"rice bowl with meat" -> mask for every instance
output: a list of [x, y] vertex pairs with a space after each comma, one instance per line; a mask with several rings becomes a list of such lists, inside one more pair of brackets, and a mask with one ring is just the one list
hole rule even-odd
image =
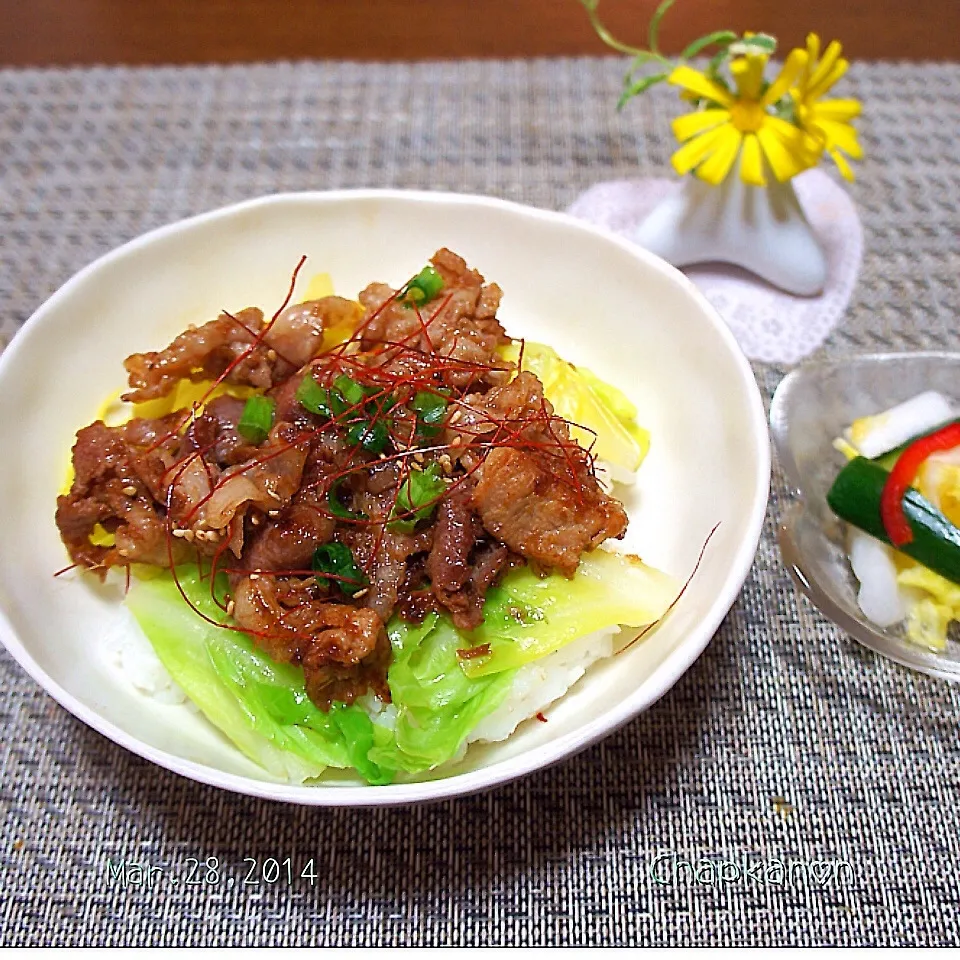
[[[764, 515], [770, 468], [766, 418], [752, 371], [720, 317], [681, 274], [657, 258], [567, 216], [487, 197], [399, 190], [349, 190], [264, 196], [180, 221], [134, 239], [84, 268], [39, 307], [0, 357], [0, 386], [10, 407], [30, 414], [0, 421], [0, 438], [8, 452], [0, 479], [0, 506], [6, 533], [0, 552], [0, 642], [32, 679], [76, 718], [127, 750], [169, 771], [223, 789], [288, 802], [324, 806], [397, 804], [471, 793], [531, 773], [581, 750], [635, 718], [671, 688], [700, 654], [734, 601], [753, 559]], [[131, 598], [147, 580], [134, 576], [127, 595], [123, 567], [115, 568], [102, 585], [96, 576], [77, 569], [52, 577], [67, 561], [51, 505], [65, 490], [65, 475], [78, 429], [98, 418], [118, 427], [110, 397], [120, 393], [123, 358], [171, 343], [178, 333], [256, 304], [270, 316], [283, 301], [299, 257], [308, 256], [292, 302], [338, 294], [353, 298], [375, 278], [402, 285], [444, 242], [501, 285], [506, 295], [497, 315], [515, 342], [501, 351], [510, 362], [524, 345], [524, 367], [537, 374], [558, 417], [579, 424], [602, 420], [592, 397], [569, 390], [592, 371], [630, 397], [617, 419], [632, 405], [652, 442], [637, 473], [624, 456], [638, 447], [629, 430], [569, 431], [593, 455], [596, 476], [630, 515], [626, 535], [612, 545], [687, 583], [678, 601], [637, 643], [633, 627], [615, 637], [615, 656], [597, 660], [559, 700], [498, 743], [473, 743], [462, 761], [420, 774], [402, 774], [389, 786], [370, 786], [355, 771], [332, 768], [301, 786], [253, 761], [195, 707], [144, 696], [131, 681], [134, 637], [152, 650], [131, 612]], [[334, 285], [316, 291], [310, 278], [314, 270], [327, 271]], [[591, 380], [593, 395], [605, 395], [607, 413], [620, 404]], [[193, 626], [205, 623], [177, 595]], [[141, 681], [150, 685], [150, 668], [143, 662]]]
[[[421, 272], [398, 287], [374, 281], [353, 301], [332, 294], [280, 307], [269, 320], [254, 306], [186, 329], [164, 349], [127, 357], [128, 387], [110, 425], [100, 418], [77, 433], [70, 486], [57, 502], [57, 525], [74, 565], [103, 579], [113, 567], [135, 572], [127, 602], [172, 681], [145, 654], [131, 659], [143, 690], [176, 698], [176, 688], [250, 758], [294, 783], [315, 779], [329, 767], [352, 767], [370, 783], [388, 783], [455, 763], [473, 740], [501, 740], [564, 694], [596, 660], [611, 655], [620, 626], [648, 626], [663, 615], [680, 590], [676, 581], [633, 556], [598, 549], [627, 530], [627, 512], [598, 480], [592, 447], [619, 442], [618, 478], [638, 468], [649, 442], [628, 400], [614, 387], [562, 360], [548, 346], [513, 342], [496, 317], [502, 292], [451, 250], [440, 249]], [[557, 414], [553, 400], [584, 415], [579, 424]]]

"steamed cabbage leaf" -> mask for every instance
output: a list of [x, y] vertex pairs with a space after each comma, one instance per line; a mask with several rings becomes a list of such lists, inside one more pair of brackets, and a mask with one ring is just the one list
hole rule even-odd
[[[637, 408], [619, 389], [602, 380], [586, 368], [573, 365], [561, 358], [550, 346], [525, 340], [522, 355], [522, 368], [534, 373], [543, 383], [545, 396], [549, 399], [557, 415], [571, 422], [570, 435], [598, 458], [620, 469], [615, 478], [630, 483], [633, 474], [639, 468], [649, 449], [650, 439], [648, 431], [637, 424]], [[503, 358], [516, 362], [520, 360], [520, 344], [512, 343], [500, 351]]]
[[[209, 580], [201, 578], [195, 564], [178, 568], [176, 582], [169, 571], [134, 583], [126, 601], [165, 668], [203, 714], [247, 756], [277, 776], [299, 782], [319, 776], [327, 767], [356, 769], [370, 784], [390, 783], [398, 775], [421, 773], [460, 756], [472, 730], [503, 703], [511, 691], [516, 668], [545, 656], [583, 636], [614, 625], [638, 626], [659, 620], [677, 594], [677, 581], [630, 556], [599, 550], [584, 555], [576, 575], [571, 580], [559, 574], [539, 576], [528, 567], [513, 570], [487, 594], [483, 624], [467, 636], [456, 629], [447, 614], [430, 613], [419, 626], [394, 617], [386, 627], [394, 653], [387, 677], [393, 705], [371, 716], [360, 702], [320, 711], [307, 696], [301, 667], [274, 662], [246, 635], [227, 626], [228, 617], [211, 596]], [[227, 590], [222, 575], [215, 586], [221, 599]], [[479, 648], [485, 653], [463, 657], [461, 652]]]
[[528, 566], [514, 570], [487, 593], [483, 623], [470, 636], [475, 645], [489, 644], [489, 654], [462, 661], [462, 670], [470, 677], [482, 677], [518, 667], [547, 655], [575, 640], [601, 629], [617, 625], [638, 627], [661, 619], [678, 594], [679, 586], [675, 578], [645, 564], [639, 557], [598, 549], [583, 555], [575, 576], [569, 579], [558, 573], [540, 577]]
[[[488, 678], [469, 679], [458, 667], [457, 649], [469, 645], [446, 616], [432, 614], [417, 626], [393, 617], [387, 629], [394, 653], [388, 677], [396, 713], [395, 731], [384, 723], [375, 723], [361, 704], [333, 706], [328, 713], [319, 710], [306, 695], [302, 668], [276, 662], [258, 649], [247, 635], [224, 626], [229, 619], [211, 596], [209, 581], [201, 578], [195, 565], [178, 568], [177, 578], [190, 603], [185, 602], [170, 572], [134, 581], [126, 601], [165, 668], [198, 708], [249, 758], [280, 778], [301, 781], [319, 776], [328, 767], [356, 769], [370, 784], [391, 783], [397, 771], [421, 772], [452, 759], [462, 748], [468, 733], [503, 701], [512, 683], [512, 672]], [[221, 598], [227, 586], [221, 577], [216, 585]], [[191, 606], [213, 621], [204, 620]]]
[[[217, 624], [227, 622], [227, 616], [211, 596], [209, 581], [201, 579], [195, 565], [178, 568], [178, 580], [191, 605], [216, 623], [207, 622], [184, 601], [170, 572], [145, 580], [134, 580], [126, 601], [165, 668], [197, 707], [249, 758], [277, 776], [298, 781], [318, 776], [328, 767], [355, 767], [370, 783], [387, 783], [393, 778], [393, 771], [371, 762], [367, 756], [379, 733], [361, 707], [338, 705], [325, 714], [311, 702], [305, 691], [302, 669], [274, 661], [255, 647], [247, 635]], [[226, 585], [222, 578], [216, 586], [222, 595]]]
[[393, 749], [375, 748], [370, 755], [372, 759], [411, 771], [429, 769], [454, 757], [460, 752], [470, 732], [502, 703], [510, 691], [515, 671], [506, 671], [497, 675], [471, 678], [461, 668], [457, 651], [471, 646], [447, 616], [431, 612], [420, 625], [407, 623], [398, 617], [392, 618], [387, 629], [393, 650], [393, 659], [387, 676], [397, 714]]

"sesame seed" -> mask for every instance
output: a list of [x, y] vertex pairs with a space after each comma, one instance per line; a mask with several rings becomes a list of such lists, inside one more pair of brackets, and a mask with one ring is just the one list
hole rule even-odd
[[450, 447], [456, 447], [461, 445], [462, 441], [462, 436], [455, 436], [450, 443]]
[[269, 348], [266, 355], [268, 360], [272, 362], [277, 359], [277, 354], [275, 350], [271, 348], [270, 350]]
[[259, 574], [257, 573], [251, 573], [249, 577], [250, 580], [253, 581], [259, 580]]
[[235, 601], [231, 599], [227, 604], [226, 608], [226, 612], [228, 615], [232, 615], [235, 609]]
[[257, 515], [251, 515], [251, 525], [259, 525], [261, 522], [261, 518]]
[[124, 487], [122, 491], [126, 496], [131, 497], [135, 496], [137, 492], [137, 488], [133, 485], [129, 485]]
[[462, 416], [463, 412], [462, 409], [457, 408], [450, 417], [448, 423], [452, 424], [456, 423]]
[[272, 518], [276, 518], [280, 516], [280, 511], [278, 510], [272, 510], [268, 511], [268, 515]]
[[353, 594], [353, 599], [359, 599], [363, 597], [369, 593], [369, 586], [360, 590]]
[[183, 529], [176, 528], [172, 530], [173, 536], [179, 538], [184, 538], [187, 532], [187, 531]]

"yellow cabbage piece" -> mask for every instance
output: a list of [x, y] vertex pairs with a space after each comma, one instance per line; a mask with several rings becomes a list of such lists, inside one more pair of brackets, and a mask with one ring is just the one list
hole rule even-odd
[[906, 632], [911, 641], [928, 649], [941, 650], [945, 648], [949, 626], [953, 620], [960, 620], [960, 587], [914, 560], [898, 554], [896, 558], [898, 568], [897, 579], [898, 585], [914, 590], [914, 599], [907, 604]]
[[[649, 450], [649, 433], [636, 423], [637, 409], [623, 393], [583, 367], [577, 367], [562, 359], [550, 346], [526, 341], [523, 348], [523, 369], [533, 372], [544, 385], [544, 391], [559, 416], [575, 424], [570, 431], [573, 438], [598, 458], [630, 472], [636, 472]], [[520, 355], [520, 343], [514, 343], [500, 351], [504, 358], [517, 363]]]

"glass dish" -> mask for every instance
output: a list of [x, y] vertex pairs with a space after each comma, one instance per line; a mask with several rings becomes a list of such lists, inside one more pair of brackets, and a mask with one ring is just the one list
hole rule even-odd
[[795, 502], [790, 505], [779, 525], [780, 554], [796, 585], [821, 612], [866, 647], [906, 667], [945, 679], [960, 680], [960, 644], [949, 639], [945, 650], [934, 653], [909, 642], [899, 625], [883, 629], [866, 620], [857, 603], [857, 584], [845, 552], [845, 524], [830, 512], [825, 495], [846, 459], [831, 444], [853, 420], [888, 408], [926, 390], [936, 390], [955, 400], [960, 379], [960, 353], [922, 352], [905, 354], [881, 354], [809, 363], [786, 375], [774, 394], [769, 417], [776, 451]]

